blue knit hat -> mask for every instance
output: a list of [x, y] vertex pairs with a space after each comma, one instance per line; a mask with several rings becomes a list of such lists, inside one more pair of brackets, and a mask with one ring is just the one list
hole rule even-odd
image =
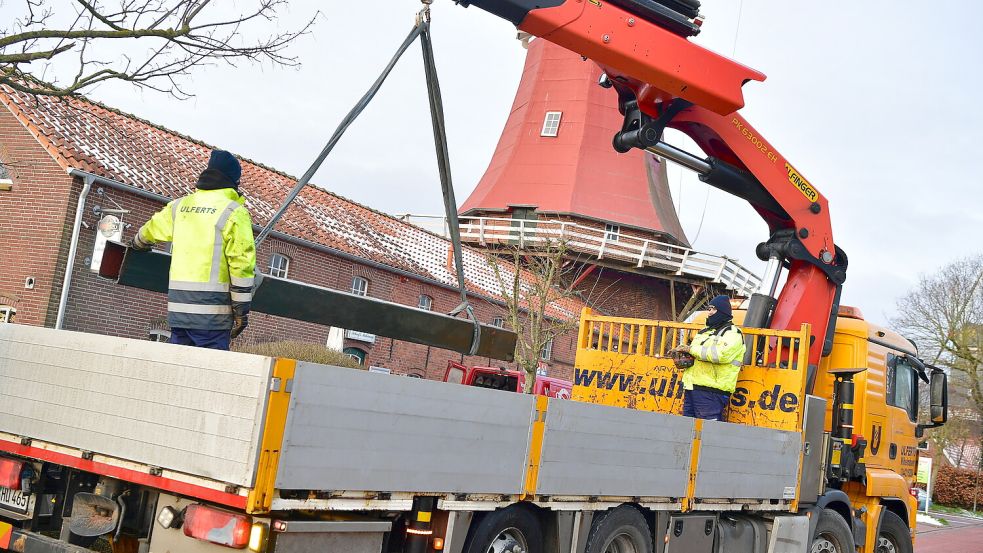
[[709, 301], [709, 305], [715, 307], [718, 313], [723, 313], [728, 317], [732, 317], [732, 310], [729, 297], [723, 295], [718, 295]]
[[233, 182], [237, 187], [241, 177], [241, 165], [234, 155], [227, 151], [221, 150], [212, 150], [210, 158], [207, 168], [216, 170], [221, 173]]

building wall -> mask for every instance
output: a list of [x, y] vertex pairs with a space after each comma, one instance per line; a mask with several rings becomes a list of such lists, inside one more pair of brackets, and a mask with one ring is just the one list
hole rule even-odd
[[[13, 190], [0, 193], [0, 305], [13, 306], [17, 311], [16, 321], [25, 324], [54, 326], [65, 265], [80, 184], [73, 186], [73, 180], [52, 158], [45, 149], [7, 109], [0, 108], [0, 160], [7, 168], [13, 183]], [[26, 288], [25, 280], [34, 278], [33, 288]]]
[[[166, 296], [162, 294], [121, 286], [100, 277], [89, 269], [99, 217], [92, 211], [92, 206], [120, 207], [131, 211], [121, 217], [128, 227], [123, 234], [127, 241], [162, 203], [113, 188], [95, 186], [86, 203], [84, 221], [87, 226], [81, 232], [65, 323], [67, 329], [145, 339], [152, 328], [159, 327], [166, 316]], [[433, 310], [447, 313], [459, 304], [459, 292], [397, 273], [270, 237], [257, 251], [257, 268], [268, 274], [272, 253], [284, 255], [290, 259], [288, 278], [309, 284], [350, 292], [353, 276], [361, 276], [369, 281], [368, 296], [405, 305], [417, 306], [421, 293], [433, 297]], [[432, 379], [442, 379], [449, 360], [472, 365], [510, 366], [503, 362], [487, 358], [466, 356], [450, 351], [376, 336], [374, 344], [346, 338], [345, 347], [359, 348], [367, 353], [366, 365], [384, 367], [397, 374], [410, 374]], [[259, 313], [251, 313], [249, 327], [238, 340], [249, 342], [292, 340], [325, 344], [330, 327]], [[575, 331], [555, 341], [548, 372], [551, 376], [572, 379]], [[502, 307], [476, 297], [472, 302], [480, 322], [489, 323], [502, 313]]]
[[[664, 279], [622, 271], [605, 267], [598, 267], [576, 287], [582, 297], [588, 298], [590, 306], [605, 314], [624, 317], [667, 320], [673, 319], [670, 294], [672, 283]], [[676, 309], [680, 309], [691, 293], [687, 288], [676, 286]]]

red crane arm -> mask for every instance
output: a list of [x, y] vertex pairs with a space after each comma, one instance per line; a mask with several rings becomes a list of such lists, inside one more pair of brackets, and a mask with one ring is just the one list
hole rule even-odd
[[709, 157], [704, 160], [686, 153], [703, 181], [747, 200], [768, 224], [771, 237], [757, 248], [758, 257], [789, 267], [787, 281], [776, 300], [753, 297], [748, 319], [754, 326], [796, 330], [804, 321], [812, 325], [814, 339], [809, 352], [812, 365], [831, 347], [832, 314], [836, 312], [847, 263], [846, 255], [834, 245], [826, 198], [737, 112], [745, 104], [741, 88], [748, 80], [764, 81], [765, 75], [690, 42], [684, 35], [699, 32], [697, 21], [665, 9], [665, 5], [700, 6], [695, 0], [473, 0], [466, 2], [512, 21], [519, 29], [555, 43], [598, 63], [605, 71], [608, 79], [602, 85], [614, 87], [619, 92], [620, 107], [626, 118], [624, 129], [615, 139], [615, 148], [624, 151], [634, 146], [656, 152], [678, 161], [661, 139], [664, 128], [675, 128], [693, 139]]

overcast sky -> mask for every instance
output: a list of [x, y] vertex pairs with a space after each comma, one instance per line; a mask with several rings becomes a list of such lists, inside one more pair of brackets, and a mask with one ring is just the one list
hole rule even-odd
[[[931, 273], [945, 263], [983, 250], [983, 206], [980, 171], [983, 117], [979, 104], [983, 87], [982, 3], [973, 1], [924, 3], [915, 1], [807, 2], [772, 0], [703, 0], [706, 21], [697, 42], [767, 74], [766, 82], [746, 84], [744, 116], [829, 199], [835, 240], [851, 257], [843, 303], [859, 306], [870, 319], [884, 322], [895, 313], [895, 300], [914, 286], [920, 273]], [[302, 175], [343, 116], [370, 85], [410, 29], [420, 4], [417, 0], [291, 1], [286, 25], [321, 9], [325, 15], [311, 32], [291, 49], [303, 64], [298, 70], [253, 66], [202, 68], [186, 84], [197, 97], [181, 102], [153, 92], [136, 92], [127, 85], [100, 86], [91, 96], [110, 105], [294, 175]], [[391, 214], [438, 214], [442, 209], [419, 46], [410, 49], [376, 99], [348, 132], [314, 179], [316, 183], [340, 195]], [[475, 8], [462, 8], [447, 0], [434, 2], [432, 33], [445, 105], [454, 181], [459, 204], [467, 197], [485, 170], [511, 106], [525, 55], [510, 24]], [[753, 246], [767, 238], [765, 226], [747, 204], [700, 184], [694, 175], [671, 169], [670, 183], [684, 229], [697, 250], [733, 257], [760, 272]]]

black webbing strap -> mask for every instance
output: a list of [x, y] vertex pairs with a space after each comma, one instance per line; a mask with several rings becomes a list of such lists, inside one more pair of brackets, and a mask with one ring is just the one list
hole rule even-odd
[[286, 197], [282, 205], [258, 235], [256, 239], [257, 250], [302, 189], [306, 186], [347, 129], [361, 113], [374, 97], [402, 55], [417, 37], [421, 39], [439, 173], [458, 282], [462, 303], [448, 314], [456, 315], [464, 311], [473, 323], [474, 331], [469, 355], [475, 355], [480, 341], [480, 325], [468, 300], [464, 276], [460, 235], [457, 216], [457, 207], [451, 177], [449, 156], [441, 97], [429, 31], [429, 10], [427, 6], [416, 24], [380, 75], [365, 94], [341, 122], [319, 155]]
[[464, 311], [473, 323], [474, 332], [469, 355], [474, 355], [477, 350], [480, 339], [480, 325], [468, 300], [463, 267], [462, 252], [456, 202], [452, 183], [449, 156], [440, 90], [429, 31], [429, 21], [424, 20], [420, 25], [423, 29], [421, 39], [433, 130], [446, 217], [453, 250], [455, 268], [462, 302], [448, 314], [455, 315]]
[[256, 239], [257, 250], [276, 224], [299, 193], [309, 182], [350, 125], [361, 113], [373, 98], [402, 55], [412, 43], [424, 30], [424, 24], [416, 24], [381, 74], [359, 101], [341, 122], [319, 155], [290, 192], [279, 209], [259, 234]]

